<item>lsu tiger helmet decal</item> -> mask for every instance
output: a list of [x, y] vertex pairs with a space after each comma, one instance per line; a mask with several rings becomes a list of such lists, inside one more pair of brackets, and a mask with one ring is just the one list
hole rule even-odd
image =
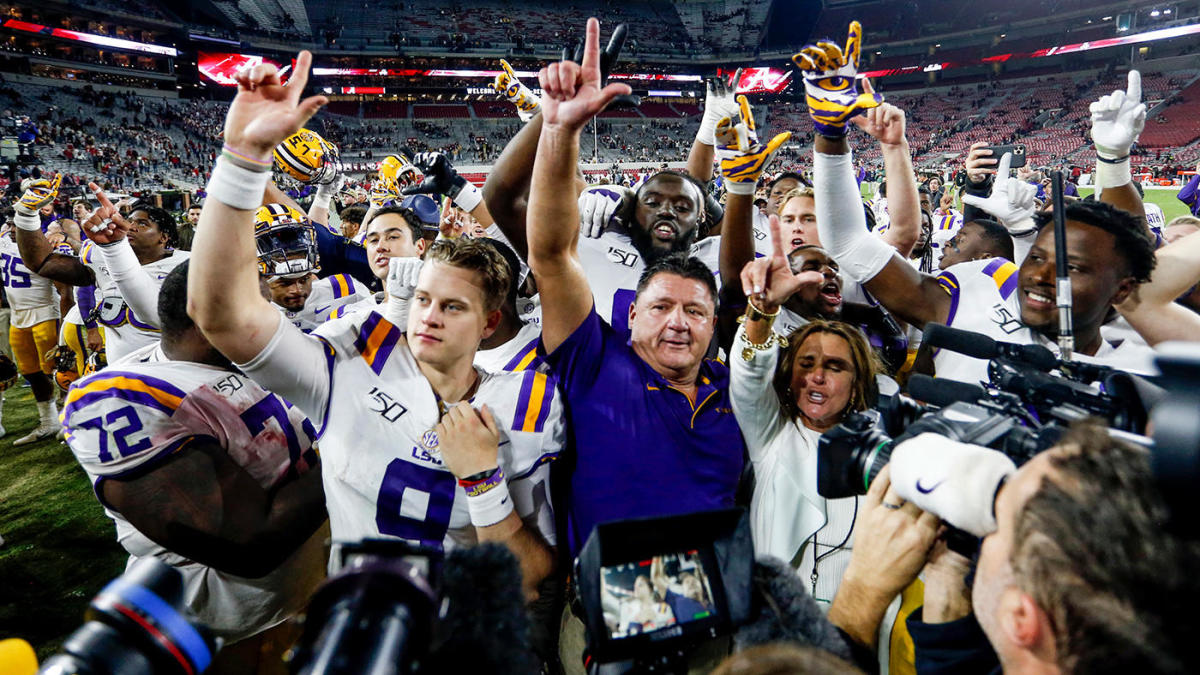
[[316, 272], [320, 269], [316, 233], [305, 215], [285, 204], [272, 203], [259, 207], [255, 214], [255, 235], [260, 274], [269, 277], [294, 277]]
[[302, 128], [279, 144], [273, 151], [275, 168], [303, 184], [324, 184], [334, 180], [340, 171], [339, 155], [338, 148], [315, 132]]

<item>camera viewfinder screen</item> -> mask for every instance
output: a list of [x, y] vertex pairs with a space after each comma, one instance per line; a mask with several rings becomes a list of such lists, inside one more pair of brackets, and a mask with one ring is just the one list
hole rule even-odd
[[616, 639], [652, 632], [714, 616], [715, 611], [709, 579], [698, 552], [691, 551], [656, 556], [648, 560], [601, 567], [601, 598], [605, 623], [610, 637]]

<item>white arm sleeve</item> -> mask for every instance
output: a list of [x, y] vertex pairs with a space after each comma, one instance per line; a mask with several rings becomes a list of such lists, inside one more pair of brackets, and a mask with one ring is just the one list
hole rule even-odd
[[[729, 361], [730, 375], [729, 387], [731, 406], [740, 428], [752, 461], [759, 462], [765, 457], [770, 442], [780, 431], [785, 422], [775, 390], [772, 385], [778, 358], [779, 346], [773, 346], [766, 350], [751, 349], [745, 341], [745, 324], [739, 327], [732, 344]], [[750, 354], [749, 362], [744, 358], [744, 354]]]
[[159, 285], [141, 265], [126, 238], [112, 244], [97, 246], [122, 298], [138, 319], [157, 328], [161, 328], [157, 307], [159, 291]]
[[275, 333], [262, 351], [248, 362], [235, 365], [244, 373], [264, 388], [275, 393], [298, 408], [322, 430], [330, 396], [334, 356], [329, 345], [319, 338], [305, 333], [289, 321], [280, 320]]
[[897, 253], [884, 241], [867, 230], [865, 215], [861, 203], [861, 193], [854, 176], [851, 154], [831, 155], [815, 152], [813, 178], [815, 196], [814, 200], [820, 241], [823, 247], [855, 281], [864, 283], [875, 277]]

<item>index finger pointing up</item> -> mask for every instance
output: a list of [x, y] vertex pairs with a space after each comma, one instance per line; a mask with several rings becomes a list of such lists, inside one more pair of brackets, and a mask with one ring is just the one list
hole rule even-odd
[[93, 182], [89, 182], [88, 186], [96, 196], [102, 207], [115, 210], [115, 208], [99, 186]]
[[586, 30], [585, 44], [583, 58], [581, 66], [585, 77], [589, 74], [594, 72], [595, 76], [595, 80], [599, 80], [600, 57], [599, 56], [599, 24], [597, 19], [593, 17], [588, 19]]
[[293, 102], [298, 101], [307, 83], [312, 59], [312, 54], [307, 50], [302, 50], [297, 57], [296, 66], [292, 76], [288, 83], [288, 88], [294, 90], [289, 92]]
[[772, 258], [784, 258], [781, 228], [779, 217], [772, 214], [769, 218], [769, 224], [770, 234], [772, 241]]
[[1128, 74], [1127, 83], [1126, 100], [1136, 103], [1141, 101], [1142, 93], [1141, 75], [1139, 71], [1135, 70], [1130, 70]]

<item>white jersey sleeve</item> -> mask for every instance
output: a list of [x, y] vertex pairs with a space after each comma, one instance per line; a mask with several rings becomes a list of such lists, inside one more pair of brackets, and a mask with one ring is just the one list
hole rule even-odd
[[[97, 320], [105, 328], [105, 344], [110, 363], [159, 340], [158, 321], [157, 316], [149, 318], [137, 315], [129, 306], [109, 270], [102, 254], [94, 243], [89, 241], [84, 244], [80, 251], [80, 260], [93, 270], [97, 295]], [[165, 276], [190, 256], [189, 252], [176, 250], [164, 258], [141, 266], [153, 288], [155, 298]]]

